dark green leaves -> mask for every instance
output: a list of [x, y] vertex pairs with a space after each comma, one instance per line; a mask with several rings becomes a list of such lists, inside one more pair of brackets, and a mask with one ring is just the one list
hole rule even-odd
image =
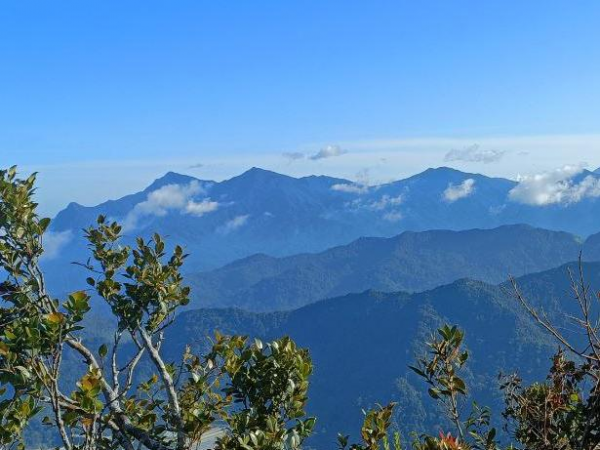
[[285, 443], [289, 449], [298, 449], [315, 427], [315, 418], [304, 419], [308, 388], [308, 379], [312, 372], [312, 364], [306, 350], [299, 349], [293, 341], [287, 337], [265, 344], [257, 339], [249, 345], [245, 338], [236, 337], [228, 338], [217, 335], [216, 342], [210, 360], [221, 361], [225, 377], [230, 380], [223, 393], [239, 406], [230, 413], [225, 419], [231, 430], [230, 434], [220, 440], [220, 449], [236, 449], [240, 448], [261, 449], [273, 449], [284, 448]]
[[[349, 436], [338, 434], [338, 448], [341, 450], [348, 448], [351, 450], [379, 450], [383, 444], [384, 449], [389, 449], [389, 441], [388, 432], [391, 425], [392, 415], [396, 403], [391, 403], [385, 406], [379, 406], [364, 412], [365, 417], [361, 429], [361, 435], [362, 443], [358, 444], [353, 444], [348, 447], [349, 440]], [[398, 446], [395, 450], [402, 450], [400, 447], [399, 435], [395, 434], [394, 439]]]

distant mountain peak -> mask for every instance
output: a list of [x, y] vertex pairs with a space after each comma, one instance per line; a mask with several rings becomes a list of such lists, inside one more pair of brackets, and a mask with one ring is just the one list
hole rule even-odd
[[254, 166], [241, 174], [239, 177], [278, 177], [293, 178], [286, 175], [280, 174], [280, 173]]
[[422, 173], [459, 173], [463, 174], [465, 173], [457, 169], [452, 168], [448, 166], [440, 166], [438, 167], [432, 167], [427, 169]]
[[396, 181], [395, 183], [402, 183], [406, 181], [416, 181], [423, 180], [437, 182], [442, 182], [457, 181], [469, 178], [479, 177], [479, 175], [472, 174], [463, 172], [459, 170], [444, 166], [441, 167], [429, 168], [421, 172], [403, 180]]
[[463, 182], [468, 179], [474, 179], [478, 184], [496, 186], [496, 189], [507, 190], [517, 185], [515, 181], [502, 178], [492, 177], [482, 174], [466, 172], [442, 165], [441, 167], [429, 168], [422, 172], [405, 179], [394, 182], [393, 183], [401, 184], [407, 182], [411, 182], [426, 183], [430, 188], [434, 185], [438, 189], [451, 183], [456, 185]]
[[232, 182], [236, 182], [253, 183], [277, 180], [297, 180], [295, 178], [275, 172], [270, 170], [264, 169], [257, 167], [253, 167], [239, 175], [228, 180], [228, 183]]
[[169, 171], [163, 176], [156, 180], [157, 181], [168, 182], [173, 182], [186, 181], [195, 179], [195, 178], [191, 176], [178, 173], [177, 172]]
[[600, 168], [598, 168], [593, 172], [599, 174], [600, 174]]
[[186, 184], [198, 179], [194, 177], [188, 175], [180, 174], [175, 172], [169, 171], [164, 175], [153, 182], [145, 191], [152, 191], [160, 188], [167, 185], [172, 184]]
[[410, 178], [437, 177], [460, 176], [473, 176], [473, 174], [467, 173], [450, 167], [444, 166], [439, 166], [441, 167], [429, 168], [422, 172]]
[[84, 206], [76, 202], [70, 202], [65, 209], [75, 209], [84, 208]]

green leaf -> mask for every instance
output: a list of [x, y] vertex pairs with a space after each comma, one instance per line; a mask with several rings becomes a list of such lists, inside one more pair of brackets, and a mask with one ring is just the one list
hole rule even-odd
[[439, 399], [440, 397], [439, 392], [437, 389], [431, 388], [429, 389], [428, 390], [428, 394], [434, 399]]
[[50, 218], [44, 218], [40, 220], [38, 224], [40, 228], [40, 232], [43, 234], [47, 229], [50, 224], [51, 220]]
[[59, 312], [54, 312], [47, 315], [47, 319], [49, 323], [56, 325], [62, 324], [64, 322], [65, 318], [63, 314]]

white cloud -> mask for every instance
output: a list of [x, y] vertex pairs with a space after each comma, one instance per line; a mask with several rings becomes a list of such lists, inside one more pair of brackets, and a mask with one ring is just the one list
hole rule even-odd
[[204, 190], [198, 181], [194, 180], [187, 185], [175, 184], [166, 185], [149, 193], [146, 200], [137, 204], [124, 219], [123, 226], [124, 230], [129, 230], [134, 229], [138, 226], [138, 222], [142, 217], [149, 216], [164, 216], [170, 211], [178, 211], [184, 214], [191, 214], [199, 217], [218, 208], [219, 204], [209, 199], [204, 199], [198, 203], [192, 199], [197, 195], [205, 193]]
[[506, 208], [508, 206], [505, 204], [501, 204], [503, 205], [491, 206], [488, 210], [490, 215], [498, 215], [502, 213]]
[[347, 150], [342, 149], [340, 146], [334, 145], [328, 145], [315, 154], [309, 157], [309, 159], [314, 161], [333, 157], [340, 156], [347, 153]]
[[478, 145], [473, 145], [463, 149], [453, 149], [446, 153], [444, 160], [447, 162], [453, 162], [457, 161], [466, 162], [478, 162], [486, 164], [499, 161], [507, 152], [493, 149], [483, 149]]
[[368, 168], [364, 168], [356, 173], [355, 177], [356, 181], [351, 183], [343, 183], [335, 184], [330, 188], [335, 191], [358, 194], [363, 194], [368, 193], [371, 188], [370, 183], [370, 172]]
[[383, 216], [384, 219], [391, 222], [396, 222], [400, 221], [403, 217], [402, 213], [399, 211], [390, 211]]
[[47, 260], [53, 259], [59, 256], [60, 252], [73, 238], [73, 234], [72, 230], [68, 230], [64, 231], [58, 232], [47, 231], [43, 236], [43, 243], [44, 251], [42, 259]]
[[250, 216], [251, 215], [239, 215], [228, 221], [222, 226], [219, 228], [219, 232], [224, 233], [222, 234], [227, 234], [236, 230], [240, 228], [246, 224]]
[[194, 215], [199, 217], [207, 213], [215, 211], [219, 207], [219, 203], [208, 199], [204, 199], [203, 201], [197, 202], [190, 200], [187, 204], [185, 208], [185, 212], [189, 214]]
[[450, 203], [454, 202], [460, 199], [468, 197], [474, 193], [475, 189], [475, 180], [470, 178], [463, 181], [461, 184], [457, 185], [450, 183], [446, 189], [443, 193], [444, 200]]
[[377, 199], [367, 201], [363, 199], [357, 199], [345, 204], [356, 210], [364, 209], [374, 211], [379, 211], [384, 212], [383, 219], [392, 222], [396, 222], [402, 219], [403, 217], [402, 213], [396, 208], [403, 203], [404, 199], [403, 195], [391, 196], [386, 194]]
[[382, 210], [387, 208], [391, 206], [396, 206], [400, 205], [403, 201], [402, 194], [395, 197], [392, 197], [386, 194], [382, 196], [379, 200], [371, 202], [369, 206], [375, 210]]
[[363, 185], [356, 183], [341, 183], [339, 184], [335, 184], [331, 186], [332, 190], [341, 192], [359, 194], [363, 194], [369, 192], [369, 186]]
[[518, 179], [519, 184], [512, 189], [509, 193], [509, 198], [514, 201], [525, 204], [539, 206], [555, 204], [567, 204], [576, 203], [586, 198], [600, 197], [600, 180], [590, 175], [576, 184], [572, 179], [583, 171], [583, 165], [568, 165], [561, 168], [539, 174], [520, 176]]

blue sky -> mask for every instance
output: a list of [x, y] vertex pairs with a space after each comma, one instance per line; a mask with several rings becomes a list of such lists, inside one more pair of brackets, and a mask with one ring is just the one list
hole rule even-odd
[[[255, 164], [292, 174], [325, 173], [350, 177], [366, 168], [377, 181], [404, 176], [432, 165], [443, 165], [446, 152], [474, 146], [503, 153], [495, 162], [455, 161], [452, 166], [506, 177], [583, 162], [600, 167], [600, 34], [600, 2], [592, 1], [228, 1], [21, 1], [3, 2], [0, 6], [0, 157], [3, 166], [16, 163], [41, 173], [40, 199], [50, 214], [72, 200], [91, 203], [139, 189], [166, 170], [188, 171], [202, 178], [225, 178]], [[344, 149], [345, 154], [331, 159], [289, 161], [282, 152], [314, 154], [329, 145]]]

